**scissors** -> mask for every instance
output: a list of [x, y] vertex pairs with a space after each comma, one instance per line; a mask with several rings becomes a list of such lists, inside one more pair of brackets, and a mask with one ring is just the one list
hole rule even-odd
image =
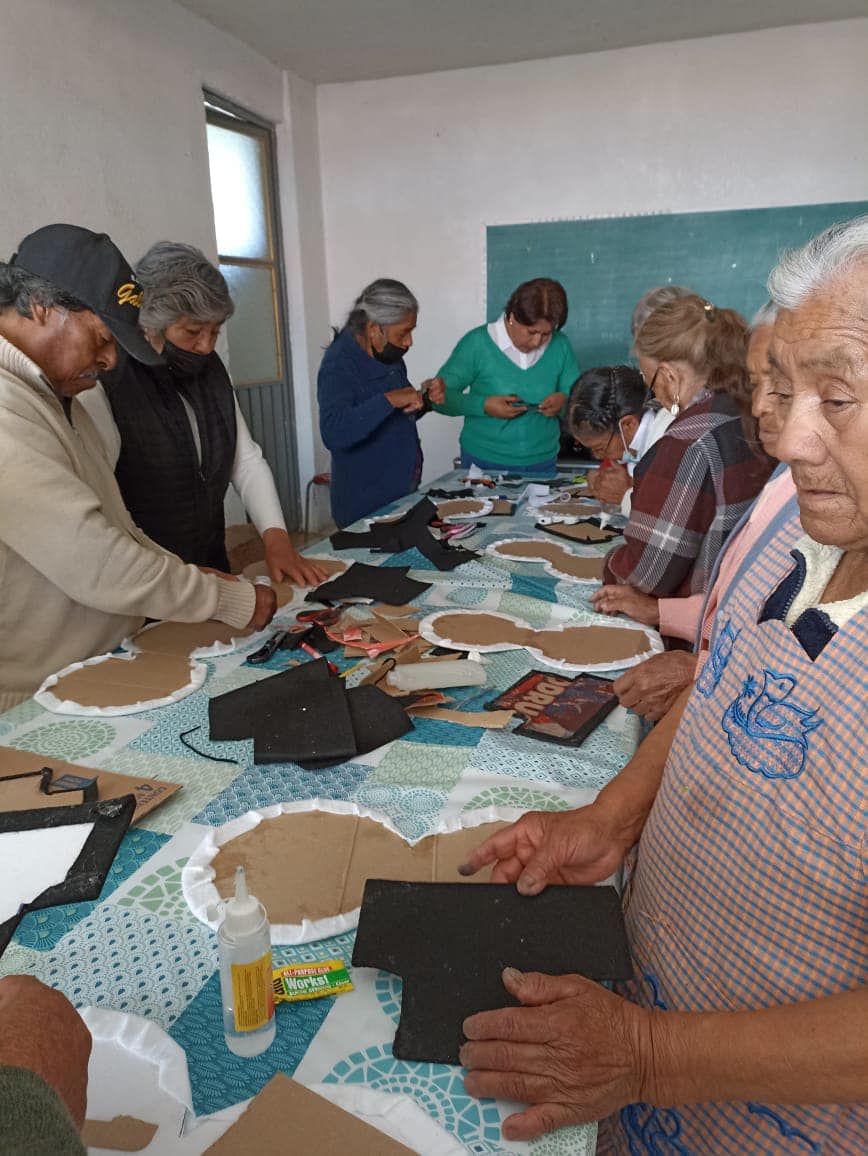
[[319, 610], [313, 609], [299, 612], [296, 616], [296, 623], [325, 626], [333, 625], [339, 621], [342, 611], [338, 608], [327, 608]]

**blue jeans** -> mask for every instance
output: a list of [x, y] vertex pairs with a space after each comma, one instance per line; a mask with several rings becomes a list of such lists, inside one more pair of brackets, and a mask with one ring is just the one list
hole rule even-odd
[[546, 461], [524, 466], [499, 464], [477, 458], [462, 449], [460, 455], [460, 465], [462, 469], [468, 469], [472, 464], [481, 469], [494, 472], [540, 476], [541, 475], [556, 475], [556, 457]]

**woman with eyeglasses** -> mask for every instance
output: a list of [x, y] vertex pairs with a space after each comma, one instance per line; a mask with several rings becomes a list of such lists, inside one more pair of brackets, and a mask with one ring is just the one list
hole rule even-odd
[[635, 468], [631, 513], [624, 533], [625, 544], [608, 553], [603, 588], [594, 595], [595, 608], [606, 613], [624, 613], [652, 625], [660, 625], [658, 599], [701, 593], [706, 589], [714, 563], [733, 528], [752, 503], [770, 474], [772, 462], [752, 443], [747, 422], [751, 391], [746, 361], [749, 328], [743, 318], [732, 310], [720, 309], [697, 296], [687, 296], [660, 307], [645, 322], [634, 340], [642, 375], [659, 403], [673, 416], [670, 427]]
[[573, 437], [601, 462], [600, 468], [589, 474], [588, 486], [590, 493], [604, 503], [619, 504], [625, 516], [630, 513], [634, 471], [636, 464], [665, 431], [673, 419], [669, 412], [659, 407], [648, 407], [650, 393], [639, 371], [625, 364], [588, 370], [572, 386], [567, 409], [567, 425]]
[[569, 314], [566, 293], [561, 283], [544, 277], [520, 284], [511, 295], [499, 319], [473, 329], [461, 339], [435, 379], [424, 384], [446, 390], [443, 402], [433, 407], [440, 413], [465, 418], [460, 439], [462, 469], [475, 465], [484, 470], [536, 474], [554, 474], [560, 442], [559, 415], [567, 400], [567, 393], [579, 372], [569, 341], [561, 332]]

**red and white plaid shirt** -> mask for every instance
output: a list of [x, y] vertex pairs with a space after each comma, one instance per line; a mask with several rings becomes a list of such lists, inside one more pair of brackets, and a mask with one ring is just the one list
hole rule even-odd
[[603, 582], [629, 585], [657, 597], [704, 592], [715, 561], [731, 531], [758, 495], [771, 471], [772, 463], [753, 449], [746, 440], [739, 411], [729, 395], [703, 390], [636, 466], [631, 514], [624, 535], [627, 542], [608, 554]]

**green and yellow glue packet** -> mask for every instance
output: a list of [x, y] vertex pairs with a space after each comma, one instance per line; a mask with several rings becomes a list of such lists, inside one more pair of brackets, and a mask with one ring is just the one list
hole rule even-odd
[[340, 958], [320, 961], [284, 965], [272, 970], [275, 1003], [307, 1000], [336, 995], [353, 990], [353, 986], [346, 966]]

